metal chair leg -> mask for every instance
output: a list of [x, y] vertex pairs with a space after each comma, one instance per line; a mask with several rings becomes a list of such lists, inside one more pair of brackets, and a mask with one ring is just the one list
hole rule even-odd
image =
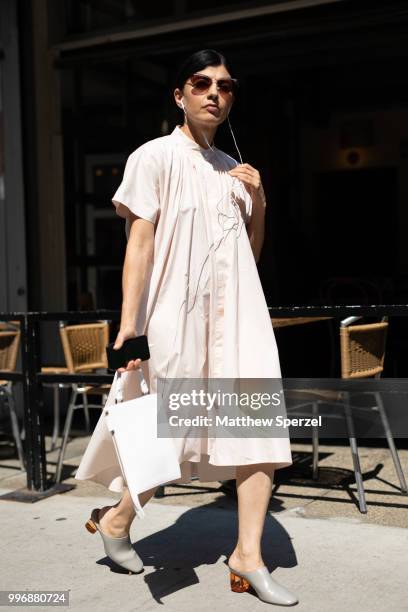
[[[318, 467], [319, 453], [318, 449], [319, 441], [319, 437], [318, 426], [312, 426], [312, 432], [313, 454], [313, 459], [312, 476], [313, 480], [318, 480]], [[313, 418], [318, 417], [318, 406], [317, 402], [313, 402], [312, 406]]]
[[23, 448], [21, 440], [19, 427], [17, 415], [15, 411], [15, 405], [11, 386], [5, 390], [5, 394], [7, 398], [7, 401], [9, 409], [12, 428], [12, 430], [16, 446], [21, 468], [20, 467], [21, 471], [26, 471], [26, 465]]
[[64, 428], [62, 442], [58, 458], [57, 466], [56, 470], [55, 483], [59, 483], [61, 479], [62, 470], [68, 437], [70, 432], [72, 421], [73, 413], [76, 407], [75, 405], [76, 399], [78, 392], [76, 389], [73, 389], [71, 399], [69, 404], [66, 418]]
[[387, 439], [388, 444], [399, 480], [401, 487], [403, 493], [408, 494], [408, 489], [404, 474], [401, 465], [398, 454], [391, 431], [386, 413], [380, 393], [381, 392], [373, 392], [374, 396], [375, 396], [377, 405]]
[[59, 427], [60, 405], [59, 401], [60, 389], [60, 385], [58, 384], [53, 385], [54, 395], [53, 409], [54, 413], [54, 423], [52, 437], [50, 451], [54, 450], [59, 433]]
[[347, 400], [344, 404], [345, 418], [348, 431], [350, 444], [352, 455], [355, 476], [358, 492], [360, 513], [367, 513], [367, 507], [365, 498], [365, 494], [359, 458], [357, 444], [355, 436], [353, 420], [352, 419], [351, 410], [349, 404], [349, 398], [347, 395]]
[[82, 394], [83, 400], [83, 405], [85, 420], [86, 428], [86, 430], [89, 434], [90, 430], [90, 422], [89, 411], [87, 394], [85, 392]]

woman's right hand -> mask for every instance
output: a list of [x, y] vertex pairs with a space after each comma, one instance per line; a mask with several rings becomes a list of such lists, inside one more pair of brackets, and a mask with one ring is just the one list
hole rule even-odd
[[[133, 338], [137, 337], [136, 331], [133, 329], [120, 329], [113, 347], [115, 351], [123, 346], [124, 341]], [[135, 370], [140, 367], [142, 361], [141, 359], [131, 360], [128, 362], [126, 367], [117, 368], [117, 372], [122, 373], [127, 371], [131, 371]]]

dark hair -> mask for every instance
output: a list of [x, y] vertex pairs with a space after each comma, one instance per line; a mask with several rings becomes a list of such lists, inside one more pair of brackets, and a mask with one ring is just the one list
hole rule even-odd
[[224, 65], [227, 70], [231, 73], [229, 66], [225, 57], [220, 53], [212, 49], [205, 49], [196, 52], [190, 56], [180, 65], [173, 84], [173, 89], [178, 88], [181, 90], [189, 77], [193, 74], [209, 66], [213, 66]]

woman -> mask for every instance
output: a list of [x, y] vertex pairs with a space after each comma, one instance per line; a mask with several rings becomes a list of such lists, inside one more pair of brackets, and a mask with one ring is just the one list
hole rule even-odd
[[[112, 199], [118, 214], [126, 219], [127, 246], [123, 274], [123, 298], [120, 329], [114, 346], [119, 349], [126, 339], [145, 333], [149, 339], [151, 358], [146, 362], [132, 361], [119, 370], [124, 383], [124, 400], [141, 395], [137, 368], [141, 368], [152, 393], [157, 392], [157, 377], [201, 378], [281, 378], [277, 346], [256, 265], [264, 238], [265, 197], [259, 172], [248, 163], [240, 163], [214, 146], [214, 139], [218, 126], [226, 120], [237, 93], [237, 82], [232, 78], [223, 55], [208, 49], [192, 54], [181, 67], [175, 82], [174, 100], [184, 113], [184, 124], [176, 126], [170, 134], [147, 141], [128, 157], [122, 183]], [[179, 457], [182, 478], [174, 482], [189, 482], [194, 474], [203, 482], [236, 479], [239, 523], [238, 542], [228, 560], [232, 590], [242, 592], [252, 585], [262, 601], [286, 605], [297, 603], [297, 598], [272, 578], [263, 562], [260, 546], [266, 512], [271, 494], [275, 470], [292, 464], [289, 437], [264, 439], [194, 438], [174, 439]], [[87, 526], [91, 532], [100, 531], [108, 556], [130, 571], [142, 571], [143, 563], [131, 545], [129, 534], [135, 511], [118, 463], [109, 433], [101, 415], [76, 474], [77, 479], [91, 479], [124, 494], [117, 504], [94, 510]], [[153, 496], [155, 488], [139, 495], [142, 507]], [[116, 376], [107, 403], [112, 403]]]

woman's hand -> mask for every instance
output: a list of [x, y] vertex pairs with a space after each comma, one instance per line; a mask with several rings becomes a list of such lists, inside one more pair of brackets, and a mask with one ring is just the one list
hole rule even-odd
[[266, 204], [264, 191], [259, 171], [257, 170], [247, 163], [243, 163], [233, 168], [228, 173], [232, 176], [237, 178], [242, 181], [253, 202], [260, 200], [265, 208]]
[[[131, 338], [135, 338], [137, 335], [135, 329], [129, 329], [123, 328], [125, 329], [120, 329], [113, 347], [115, 351], [123, 346], [124, 341]], [[140, 358], [135, 360], [131, 360], [128, 362], [126, 367], [118, 368], [117, 372], [122, 373], [128, 371], [132, 371], [140, 367], [142, 361]]]

